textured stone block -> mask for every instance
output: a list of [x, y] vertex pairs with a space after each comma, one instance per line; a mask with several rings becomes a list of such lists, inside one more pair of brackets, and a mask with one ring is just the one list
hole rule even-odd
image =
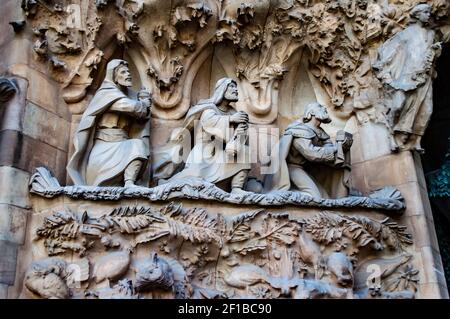
[[361, 147], [362, 155], [365, 160], [372, 160], [386, 155], [391, 153], [389, 146], [388, 133], [386, 128], [382, 125], [368, 122], [360, 126]]
[[7, 299], [8, 293], [8, 288], [9, 286], [4, 284], [0, 284], [0, 299]]
[[30, 84], [28, 88], [27, 99], [33, 103], [40, 106], [45, 109], [66, 119], [66, 120], [70, 120], [70, 113], [65, 102], [63, 100], [60, 95], [60, 86], [57, 82], [50, 80], [49, 76], [43, 74], [25, 65], [14, 65], [10, 67], [10, 72], [15, 75], [20, 76], [27, 79]]
[[20, 244], [24, 243], [27, 222], [28, 214], [28, 210], [23, 209], [12, 205], [0, 204], [0, 240], [5, 240]]
[[425, 215], [425, 211], [422, 200], [421, 195], [420, 189], [417, 183], [412, 182], [399, 185], [395, 186], [402, 194], [405, 199], [406, 206], [405, 216], [421, 215]]
[[13, 33], [9, 41], [2, 46], [0, 50], [0, 56], [2, 56], [2, 60], [0, 63], [1, 68], [5, 71], [2, 72], [8, 71], [11, 66], [21, 64], [25, 65], [29, 63], [33, 56], [33, 41], [29, 38], [27, 38], [27, 35], [23, 33], [15, 35], [12, 31], [13, 29], [8, 23], [7, 25], [12, 33]]
[[366, 193], [369, 191], [366, 180], [366, 167], [364, 163], [358, 163], [352, 165], [351, 176], [351, 182], [353, 187], [362, 192]]
[[70, 131], [70, 122], [30, 102], [26, 106], [23, 124], [23, 133], [40, 141], [46, 143], [64, 151], [67, 151]]
[[45, 166], [51, 169], [59, 180], [64, 181], [65, 179], [65, 167], [67, 159], [67, 153], [60, 150], [43, 142], [38, 141], [19, 132], [7, 130], [0, 132], [0, 145], [3, 151], [0, 154], [0, 166], [11, 166], [28, 172], [33, 173], [36, 167]]
[[426, 193], [428, 192], [427, 187], [425, 176], [423, 172], [423, 169], [420, 156], [418, 153], [414, 152], [413, 154], [413, 158], [415, 166], [415, 170], [417, 178], [419, 185]]
[[352, 165], [363, 162], [364, 160], [362, 152], [361, 141], [360, 134], [358, 133], [354, 133], [353, 136], [353, 143], [351, 149], [351, 161]]
[[2, 17], [8, 17], [8, 20], [2, 19], [2, 22], [0, 24], [0, 34], [3, 34], [0, 38], [0, 46], [7, 44], [13, 39], [15, 34], [12, 27], [8, 22], [11, 21], [18, 20], [23, 18], [22, 14], [22, 10], [17, 0], [2, 0], [1, 4], [2, 10]]
[[445, 276], [443, 272], [442, 262], [439, 253], [434, 251], [430, 246], [421, 248], [422, 261], [424, 266], [423, 272], [424, 276], [424, 283], [434, 283], [445, 284]]
[[17, 257], [17, 244], [4, 240], [0, 240], [0, 284], [13, 285], [15, 281], [15, 277]]
[[426, 217], [423, 215], [414, 215], [410, 216], [404, 217], [404, 221], [409, 233], [413, 234], [414, 244], [416, 251], [420, 251], [421, 247], [430, 246], [431, 243], [430, 238], [430, 232], [428, 231]]
[[0, 168], [0, 189], [2, 190], [0, 193], [0, 204], [9, 204], [17, 206], [24, 208], [28, 208], [30, 204], [29, 200], [28, 189], [28, 185], [30, 174], [18, 169], [4, 166]]
[[418, 286], [419, 292], [419, 296], [417, 296], [421, 299], [448, 299], [448, 293], [447, 289], [443, 286], [434, 283], [431, 283], [427, 284], [422, 284]]
[[367, 179], [369, 188], [373, 190], [389, 185], [398, 185], [410, 182], [417, 182], [417, 177], [415, 173], [415, 166], [410, 152], [402, 152], [398, 154], [390, 155], [385, 156], [365, 162]]

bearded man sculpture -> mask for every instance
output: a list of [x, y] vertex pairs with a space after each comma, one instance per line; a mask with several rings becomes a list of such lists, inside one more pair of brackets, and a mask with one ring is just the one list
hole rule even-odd
[[329, 135], [321, 128], [321, 123], [330, 123], [331, 121], [326, 108], [317, 102], [307, 105], [302, 120], [290, 124], [286, 129], [278, 144], [277, 152], [273, 152], [271, 164], [275, 166], [274, 173], [266, 176], [264, 184], [266, 192], [295, 189], [316, 198], [339, 198], [348, 196], [350, 189], [349, 184], [350, 156], [349, 151], [353, 141], [351, 134], [340, 130], [336, 137], [336, 143], [332, 142]]
[[431, 18], [432, 8], [429, 4], [418, 4], [410, 12], [411, 21], [409, 26], [395, 35], [383, 44], [378, 51], [378, 59], [372, 64], [378, 79], [384, 84], [388, 111], [386, 112], [390, 127], [396, 143], [391, 147], [393, 151], [405, 149], [410, 149], [423, 152], [420, 143], [432, 113], [432, 81], [435, 76], [433, 65], [441, 50], [441, 44], [435, 41], [436, 35], [433, 29], [426, 27], [430, 22]]
[[140, 185], [149, 186], [144, 174], [149, 158], [150, 113], [151, 101], [150, 93], [144, 90], [139, 92], [136, 99], [132, 97], [131, 87], [132, 81], [127, 62], [118, 59], [108, 62], [106, 77], [82, 116], [81, 120], [74, 138], [75, 151], [67, 167], [68, 173], [75, 185], [108, 186], [117, 186], [125, 184], [125, 187], [135, 186], [140, 177]]
[[[230, 103], [238, 101], [238, 92], [236, 82], [229, 78], [222, 78], [217, 83], [212, 97], [201, 101], [190, 109], [183, 124], [182, 129], [173, 133], [166, 150], [155, 151], [154, 175], [160, 178], [160, 184], [190, 178], [197, 178], [216, 184], [223, 182], [223, 188], [228, 188], [227, 182], [231, 181], [231, 192], [236, 193], [243, 193], [250, 166], [248, 147], [246, 143], [248, 135], [248, 115], [244, 112], [237, 112], [231, 107]], [[161, 156], [165, 151], [177, 154], [182, 137], [182, 133], [194, 131], [194, 146], [190, 152], [183, 169], [179, 171], [180, 166], [174, 166], [172, 158]], [[178, 168], [178, 174], [173, 174]]]

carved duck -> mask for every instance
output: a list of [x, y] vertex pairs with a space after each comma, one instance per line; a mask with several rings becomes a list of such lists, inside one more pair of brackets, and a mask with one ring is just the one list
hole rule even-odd
[[94, 277], [96, 283], [100, 283], [106, 279], [109, 281], [116, 281], [122, 277], [127, 271], [130, 265], [131, 260], [130, 251], [129, 249], [123, 251], [113, 252], [101, 257], [95, 264], [94, 271]]

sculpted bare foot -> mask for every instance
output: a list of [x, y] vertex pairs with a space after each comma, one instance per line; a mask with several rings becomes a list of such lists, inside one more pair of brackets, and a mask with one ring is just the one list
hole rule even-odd
[[127, 181], [126, 181], [124, 186], [125, 188], [140, 187], [136, 185], [133, 181], [129, 180]]

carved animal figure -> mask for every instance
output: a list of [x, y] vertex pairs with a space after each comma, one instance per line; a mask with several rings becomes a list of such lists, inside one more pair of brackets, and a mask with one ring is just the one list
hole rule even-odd
[[172, 290], [174, 283], [174, 276], [171, 268], [166, 260], [159, 258], [157, 254], [153, 252], [150, 257], [145, 259], [137, 266], [136, 271], [136, 282], [135, 286], [137, 291], [142, 291], [155, 289]]
[[329, 255], [326, 260], [326, 268], [330, 273], [337, 284], [342, 287], [353, 287], [353, 265], [345, 254], [338, 252], [336, 252]]
[[39, 261], [33, 262], [26, 273], [24, 283], [26, 288], [39, 297], [46, 299], [67, 299], [70, 295], [70, 291], [65, 281], [66, 273], [66, 262], [58, 258], [49, 258]]
[[100, 299], [137, 299], [138, 296], [135, 294], [131, 279], [124, 279], [123, 280], [119, 280], [117, 284], [110, 288], [109, 287], [87, 292], [86, 295], [88, 297], [94, 297]]
[[224, 281], [229, 285], [236, 288], [245, 289], [256, 284], [263, 283], [269, 284], [273, 288], [281, 291], [281, 295], [287, 297], [292, 297], [292, 289], [295, 289], [294, 298], [301, 299], [334, 298], [345, 298], [351, 295], [351, 289], [344, 289], [336, 287], [328, 283], [318, 280], [308, 280], [296, 278], [288, 278], [272, 277], [263, 269], [257, 266], [250, 264], [235, 267], [229, 275], [224, 278]]
[[320, 266], [321, 267], [325, 268], [325, 274], [331, 275], [332, 284], [333, 283], [343, 287], [349, 287], [353, 285], [353, 265], [345, 254], [338, 252], [331, 253], [330, 255], [323, 255], [320, 250], [319, 246], [305, 235], [304, 231], [301, 231], [298, 242], [301, 259], [306, 263], [312, 266], [316, 269], [316, 279], [321, 279], [323, 275], [319, 273]]
[[122, 277], [127, 271], [131, 262], [130, 251], [126, 249], [126, 251], [113, 252], [101, 257], [96, 263], [94, 270], [94, 276], [96, 283], [100, 283], [106, 279], [110, 281], [115, 281]]
[[229, 285], [233, 287], [244, 289], [249, 286], [254, 285], [260, 283], [269, 283], [270, 281], [269, 275], [261, 268], [255, 265], [251, 264], [247, 264], [245, 265], [239, 266], [233, 269], [233, 270], [229, 275], [224, 278], [224, 281]]

